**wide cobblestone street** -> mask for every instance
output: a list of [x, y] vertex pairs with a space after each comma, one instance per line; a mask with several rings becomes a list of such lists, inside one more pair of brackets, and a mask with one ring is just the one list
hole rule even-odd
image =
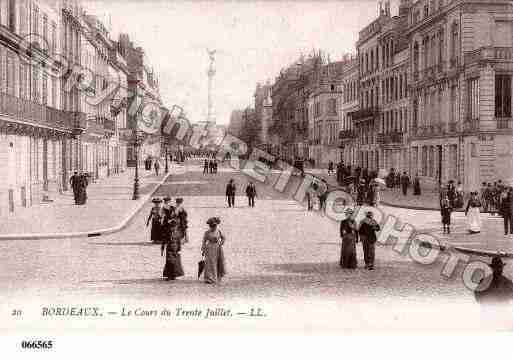
[[[77, 305], [99, 305], [106, 311], [119, 312], [121, 307], [205, 306], [216, 307], [232, 307], [236, 311], [246, 311], [251, 307], [261, 307], [268, 317], [243, 321], [211, 320], [204, 328], [220, 325], [230, 328], [290, 328], [355, 329], [456, 328], [473, 330], [482, 328], [509, 329], [513, 328], [513, 314], [503, 306], [491, 312], [476, 303], [473, 293], [463, 286], [459, 270], [450, 280], [440, 276], [444, 258], [429, 266], [414, 263], [409, 257], [396, 254], [390, 246], [377, 246], [376, 271], [368, 271], [363, 268], [363, 252], [358, 244], [359, 269], [353, 271], [339, 269], [340, 244], [337, 223], [315, 212], [309, 212], [290, 195], [299, 182], [297, 177], [285, 193], [278, 193], [269, 185], [256, 183], [258, 196], [255, 208], [248, 208], [246, 197], [237, 196], [235, 209], [227, 208], [224, 196], [225, 184], [234, 177], [240, 196], [249, 177], [225, 167], [216, 175], [203, 175], [198, 166], [188, 166], [183, 173], [171, 175], [155, 195], [183, 196], [189, 214], [190, 242], [182, 249], [182, 260], [186, 275], [174, 282], [164, 282], [161, 278], [163, 263], [159, 245], [149, 244], [149, 230], [145, 224], [151, 205], [147, 204], [128, 228], [116, 234], [94, 238], [0, 242], [0, 292], [4, 300], [0, 306], [3, 326], [21, 328], [25, 326], [88, 328], [93, 324], [80, 319], [64, 320], [38, 320], [41, 307], [61, 303]], [[227, 237], [225, 251], [229, 273], [220, 285], [207, 286], [195, 276], [206, 219], [214, 214], [222, 219], [221, 229]], [[439, 212], [422, 211], [421, 215], [411, 210], [384, 208], [385, 212], [393, 214], [425, 231], [436, 232], [439, 225]], [[146, 318], [137, 318], [137, 325], [150, 328], [193, 328], [192, 321], [150, 321]], [[127, 323], [120, 317], [116, 320], [95, 319], [94, 326], [123, 328]], [[27, 307], [24, 319], [10, 318], [7, 313], [19, 306]], [[457, 229], [463, 219], [457, 214], [455, 219]], [[506, 267], [507, 273], [511, 278], [511, 268]]]

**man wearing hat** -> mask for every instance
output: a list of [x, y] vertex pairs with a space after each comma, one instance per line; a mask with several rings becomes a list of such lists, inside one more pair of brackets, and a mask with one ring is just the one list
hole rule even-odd
[[226, 195], [228, 202], [228, 204], [229, 208], [234, 207], [235, 207], [234, 201], [235, 202], [236, 187], [233, 179], [230, 179], [230, 180], [226, 187]]
[[364, 254], [364, 260], [366, 269], [370, 270], [374, 270], [375, 250], [375, 244], [377, 240], [376, 232], [380, 230], [379, 224], [373, 219], [373, 215], [372, 211], [368, 211], [365, 218], [361, 221], [359, 232], [359, 236], [361, 240]]

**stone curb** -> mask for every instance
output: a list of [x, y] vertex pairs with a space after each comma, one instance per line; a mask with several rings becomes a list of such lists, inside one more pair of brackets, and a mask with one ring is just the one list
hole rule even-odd
[[103, 235], [106, 235], [118, 232], [126, 228], [131, 221], [139, 212], [153, 195], [160, 187], [173, 173], [169, 172], [155, 187], [151, 192], [140, 199], [139, 203], [129, 215], [117, 225], [113, 227], [101, 229], [93, 231], [60, 233], [47, 233], [17, 234], [10, 234], [0, 235], [0, 240], [29, 240], [52, 239], [70, 238], [91, 237], [95, 237]]
[[[428, 207], [424, 207], [407, 205], [403, 205], [395, 204], [384, 201], [380, 201], [380, 205], [382, 205], [395, 208], [399, 208], [416, 210], [435, 211], [440, 211], [440, 208]], [[453, 212], [464, 212], [464, 210], [462, 209], [455, 209], [457, 210], [453, 210]]]

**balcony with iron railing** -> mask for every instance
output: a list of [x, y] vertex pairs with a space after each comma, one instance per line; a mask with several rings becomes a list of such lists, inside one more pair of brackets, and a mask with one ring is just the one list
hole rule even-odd
[[502, 130], [503, 129], [513, 129], [513, 119], [511, 118], [496, 118], [497, 128], [498, 129]]
[[456, 122], [451, 122], [447, 123], [447, 132], [450, 133], [454, 133], [458, 132], [458, 123]]
[[353, 121], [360, 121], [378, 116], [380, 113], [380, 111], [378, 107], [369, 107], [371, 108], [366, 108], [356, 111], [349, 113], [350, 116]]
[[399, 144], [403, 143], [403, 134], [404, 133], [396, 131], [398, 132], [384, 133], [378, 133], [377, 138], [377, 143], [380, 144], [385, 145], [389, 145]]
[[513, 61], [513, 48], [509, 47], [481, 47], [481, 48], [468, 52], [464, 53], [464, 58], [465, 64], [470, 64], [482, 61]]
[[104, 118], [103, 122], [103, 126], [105, 131], [110, 134], [114, 134], [116, 127], [115, 120], [108, 118]]
[[10, 117], [15, 121], [31, 124], [37, 127], [45, 127], [51, 129], [75, 133], [76, 134], [81, 133], [86, 127], [86, 121], [85, 114], [78, 112], [73, 112], [60, 110], [23, 99], [4, 93], [0, 93], [0, 113]]
[[352, 130], [342, 130], [340, 131], [339, 132], [339, 137], [338, 135], [339, 140], [347, 140], [356, 138], [356, 133]]

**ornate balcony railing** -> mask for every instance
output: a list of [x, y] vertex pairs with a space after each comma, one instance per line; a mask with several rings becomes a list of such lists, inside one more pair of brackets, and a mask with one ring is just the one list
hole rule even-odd
[[484, 60], [513, 60], [513, 48], [507, 47], [481, 47], [481, 48], [465, 53], [464, 58], [466, 64], [469, 64]]
[[13, 118], [13, 120], [31, 124], [37, 126], [75, 133], [79, 133], [85, 129], [86, 125], [85, 114], [77, 112], [64, 111], [60, 110], [23, 99], [4, 93], [0, 93], [0, 114], [6, 115]]
[[470, 132], [477, 131], [479, 128], [479, 120], [477, 119], [473, 119], [467, 118], [463, 124], [463, 131], [466, 132]]
[[375, 107], [363, 109], [349, 113], [353, 121], [360, 121], [369, 118], [374, 117], [380, 114], [380, 110], [376, 107]]
[[343, 140], [352, 139], [356, 137], [356, 135], [354, 131], [352, 130], [342, 130], [340, 131], [339, 132], [339, 140]]
[[378, 144], [401, 144], [403, 141], [403, 133], [401, 132], [393, 132], [391, 133], [380, 133], [378, 134], [376, 139]]
[[513, 119], [511, 118], [496, 118], [497, 125], [497, 129], [513, 129]]
[[109, 132], [110, 133], [114, 133], [115, 131], [115, 120], [108, 118], [104, 118], [104, 122], [103, 123], [105, 131]]
[[458, 130], [457, 126], [457, 122], [449, 122], [447, 125], [447, 132], [450, 133], [456, 133]]

